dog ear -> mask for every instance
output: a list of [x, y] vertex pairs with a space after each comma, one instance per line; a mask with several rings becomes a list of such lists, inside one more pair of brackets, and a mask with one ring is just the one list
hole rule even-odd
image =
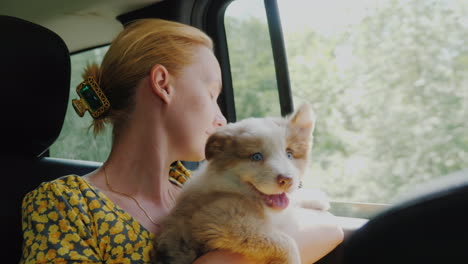
[[315, 124], [316, 120], [314, 111], [312, 110], [312, 106], [307, 103], [303, 103], [298, 109], [290, 118], [289, 121], [290, 125], [300, 129], [301, 133], [302, 134], [306, 135], [310, 135], [314, 132]]
[[205, 158], [208, 160], [212, 159], [215, 156], [225, 151], [226, 151], [227, 147], [231, 145], [233, 140], [231, 136], [227, 134], [217, 133], [213, 133], [208, 139], [205, 148]]

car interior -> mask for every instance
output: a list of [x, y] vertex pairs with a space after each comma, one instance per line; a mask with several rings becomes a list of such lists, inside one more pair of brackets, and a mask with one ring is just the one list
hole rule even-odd
[[[228, 121], [236, 121], [236, 112], [223, 15], [231, 0], [110, 0], [65, 2], [56, 0], [36, 1], [3, 0], [0, 4], [1, 57], [0, 69], [3, 85], [0, 108], [3, 140], [0, 156], [5, 184], [1, 194], [1, 211], [3, 259], [7, 263], [17, 263], [21, 254], [21, 204], [23, 196], [41, 183], [68, 174], [83, 175], [98, 168], [102, 162], [51, 157], [48, 150], [59, 136], [64, 122], [70, 96], [71, 76], [71, 55], [97, 47], [108, 45], [123, 26], [136, 19], [150, 17], [167, 19], [184, 23], [200, 28], [213, 38], [215, 44], [215, 54], [220, 62], [223, 79], [223, 90], [218, 102]], [[317, 263], [465, 263], [468, 258], [468, 231], [466, 227], [468, 220], [468, 181], [465, 173], [436, 184], [422, 192], [401, 200], [369, 218], [340, 216], [345, 233], [345, 241]], [[281, 114], [286, 115], [294, 110], [290, 88], [290, 82], [276, 0], [264, 0], [273, 51]]]

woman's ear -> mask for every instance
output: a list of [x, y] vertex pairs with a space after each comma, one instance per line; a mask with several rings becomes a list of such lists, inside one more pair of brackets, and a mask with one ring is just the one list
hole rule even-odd
[[166, 68], [163, 65], [157, 64], [151, 68], [150, 73], [150, 82], [151, 88], [154, 93], [161, 98], [161, 100], [167, 104], [169, 104], [173, 96], [173, 92], [174, 92], [173, 88], [170, 84], [170, 75]]

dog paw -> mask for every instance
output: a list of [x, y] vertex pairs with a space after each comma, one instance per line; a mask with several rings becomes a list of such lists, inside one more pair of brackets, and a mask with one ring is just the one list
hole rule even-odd
[[298, 206], [304, 208], [318, 210], [322, 211], [326, 211], [330, 209], [330, 204], [329, 199], [326, 194], [322, 191], [317, 189], [299, 189], [293, 194], [293, 198]]

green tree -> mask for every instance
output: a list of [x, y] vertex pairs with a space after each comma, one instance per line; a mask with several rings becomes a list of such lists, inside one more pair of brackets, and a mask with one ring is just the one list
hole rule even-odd
[[[356, 201], [389, 202], [397, 194], [422, 182], [465, 168], [468, 163], [468, 129], [466, 124], [468, 103], [468, 26], [466, 22], [468, 15], [468, 3], [463, 1], [389, 0], [369, 8], [363, 19], [334, 34], [323, 34], [310, 27], [298, 32], [284, 31], [295, 106], [305, 101], [313, 103], [318, 118], [312, 157], [311, 173], [314, 180], [306, 180], [309, 186], [315, 185], [324, 189], [335, 199]], [[263, 102], [276, 99], [277, 93], [269, 36], [265, 20], [251, 17], [235, 18], [226, 19], [237, 111], [243, 114], [239, 117], [277, 115]]]
[[233, 17], [226, 17], [227, 38], [232, 77], [234, 90], [237, 119], [240, 120], [249, 117], [259, 117], [269, 115], [274, 115], [276, 116], [280, 114], [279, 101], [271, 44], [268, 29], [263, 19], [254, 17], [250, 17], [244, 20], [240, 20]]

